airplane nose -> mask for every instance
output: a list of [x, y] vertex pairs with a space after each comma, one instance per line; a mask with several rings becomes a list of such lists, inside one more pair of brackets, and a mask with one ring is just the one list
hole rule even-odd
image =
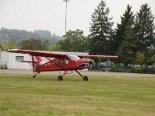
[[83, 59], [80, 61], [82, 61], [79, 65], [79, 67], [87, 68], [93, 64], [94, 62], [94, 60], [90, 59]]

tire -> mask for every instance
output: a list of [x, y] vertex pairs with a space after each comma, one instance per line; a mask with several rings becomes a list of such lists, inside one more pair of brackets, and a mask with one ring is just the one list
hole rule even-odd
[[61, 76], [58, 76], [58, 80], [61, 81], [63, 81], [63, 76], [59, 75]]
[[86, 76], [84, 76], [83, 79], [83, 81], [88, 81], [88, 77]]
[[33, 75], [33, 78], [37, 77], [35, 76], [37, 75]]

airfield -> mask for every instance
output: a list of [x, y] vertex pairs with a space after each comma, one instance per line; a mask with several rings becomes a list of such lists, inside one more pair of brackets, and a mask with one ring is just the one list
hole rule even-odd
[[89, 76], [89, 81], [83, 81], [81, 77], [74, 72], [64, 77], [64, 81], [57, 81], [58, 72], [52, 72], [42, 73], [38, 75], [34, 80], [32, 77], [32, 71], [28, 70], [0, 70], [0, 116], [62, 116], [155, 116], [155, 75], [147, 74], [123, 73], [101, 72], [93, 72], [83, 71], [82, 74]]

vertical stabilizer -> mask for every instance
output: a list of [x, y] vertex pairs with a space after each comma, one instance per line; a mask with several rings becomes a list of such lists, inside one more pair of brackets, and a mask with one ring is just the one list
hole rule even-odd
[[37, 68], [38, 68], [40, 62], [42, 61], [40, 56], [32, 56], [32, 60], [33, 72], [37, 72]]

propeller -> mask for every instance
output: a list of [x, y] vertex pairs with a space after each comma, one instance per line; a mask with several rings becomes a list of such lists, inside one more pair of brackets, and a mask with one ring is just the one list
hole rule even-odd
[[80, 64], [79, 67], [82, 67], [87, 68], [91, 66], [94, 62], [94, 60], [90, 60], [89, 62]]

